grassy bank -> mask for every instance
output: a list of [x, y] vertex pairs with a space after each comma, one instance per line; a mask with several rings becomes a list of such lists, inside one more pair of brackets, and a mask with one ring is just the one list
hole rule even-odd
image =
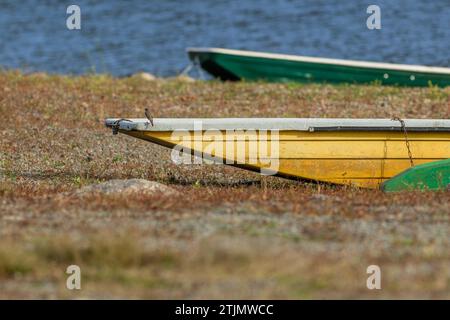
[[[0, 298], [90, 298], [207, 298], [450, 298], [450, 192], [385, 195], [378, 191], [300, 183], [273, 177], [262, 178], [256, 174], [225, 166], [199, 165], [174, 165], [170, 159], [170, 150], [122, 135], [114, 136], [102, 125], [105, 117], [143, 117], [144, 107], [150, 108], [155, 117], [353, 117], [450, 118], [450, 88], [405, 88], [374, 86], [343, 86], [253, 83], [188, 82], [181, 79], [148, 81], [138, 78], [117, 79], [106, 76], [67, 77], [9, 72], [0, 74], [0, 111], [3, 121], [0, 134]], [[164, 195], [118, 197], [93, 195], [82, 199], [71, 193], [86, 185], [106, 180], [140, 178], [159, 181], [181, 192], [179, 197]], [[65, 290], [66, 267], [71, 264], [80, 265], [82, 273], [82, 291]], [[382, 291], [366, 290], [366, 267], [376, 263], [382, 268]]]

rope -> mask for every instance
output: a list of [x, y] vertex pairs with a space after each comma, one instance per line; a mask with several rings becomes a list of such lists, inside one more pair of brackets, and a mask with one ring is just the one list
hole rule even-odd
[[394, 121], [399, 121], [401, 125], [401, 130], [404, 132], [405, 140], [406, 145], [410, 162], [410, 166], [413, 167], [414, 165], [414, 164], [410, 147], [410, 145], [409, 141], [405, 124], [404, 120], [403, 120], [398, 117], [395, 117], [391, 119]]
[[203, 74], [200, 61], [198, 57], [196, 57], [194, 61], [194, 66], [198, 73], [199, 77], [201, 80], [205, 80], [204, 74]]
[[193, 60], [195, 61], [190, 62], [179, 74], [179, 75], [188, 76], [191, 71], [194, 70], [196, 71], [197, 75], [201, 80], [205, 80], [205, 77], [202, 71], [200, 62], [198, 57], [197, 57]]
[[123, 118], [120, 119], [114, 122], [112, 126], [111, 125], [113, 135], [117, 135], [119, 131], [120, 127], [120, 122], [125, 121], [133, 122], [131, 120]]
[[189, 63], [181, 72], [180, 75], [183, 75], [188, 76], [189, 74], [189, 73], [194, 66], [193, 63]]

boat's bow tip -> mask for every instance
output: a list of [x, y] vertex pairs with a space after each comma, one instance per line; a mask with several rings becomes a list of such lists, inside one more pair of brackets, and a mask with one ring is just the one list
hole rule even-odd
[[136, 124], [133, 120], [122, 118], [106, 118], [104, 122], [105, 126], [112, 129], [113, 133], [113, 134], [117, 134], [120, 130], [130, 131], [138, 129], [137, 128], [137, 122]]
[[104, 125], [107, 127], [112, 127], [114, 122], [118, 119], [116, 119], [108, 118], [104, 120]]

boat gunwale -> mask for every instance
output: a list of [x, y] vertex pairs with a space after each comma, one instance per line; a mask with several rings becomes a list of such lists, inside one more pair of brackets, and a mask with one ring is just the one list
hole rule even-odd
[[271, 53], [252, 51], [230, 49], [218, 48], [202, 48], [188, 48], [185, 50], [189, 53], [211, 53], [247, 57], [289, 61], [310, 63], [321, 64], [336, 65], [350, 67], [372, 69], [391, 70], [409, 72], [430, 73], [444, 75], [450, 75], [450, 68], [433, 66], [401, 64], [377, 62], [369, 61], [340, 59], [316, 57]]
[[[321, 131], [386, 131], [403, 132], [403, 127], [391, 127], [393, 126], [387, 127], [345, 127], [336, 126], [332, 127], [313, 127], [309, 130], [318, 132]], [[450, 128], [448, 127], [404, 127], [409, 132], [450, 132]]]
[[[386, 131], [393, 132], [404, 131], [400, 121], [391, 119], [372, 119], [322, 118], [157, 118], [153, 119], [154, 126], [151, 126], [148, 120], [144, 118], [123, 119], [117, 118], [109, 118], [105, 120], [105, 125], [112, 128], [115, 127], [120, 130], [131, 131], [146, 131], [151, 132], [178, 131], [182, 130], [189, 131], [228, 130], [267, 130], [290, 131], [307, 131], [311, 132], [330, 131], [378, 131]], [[450, 132], [450, 120], [444, 119], [404, 119], [405, 129], [409, 132]], [[196, 120], [203, 125], [200, 127], [196, 127]]]

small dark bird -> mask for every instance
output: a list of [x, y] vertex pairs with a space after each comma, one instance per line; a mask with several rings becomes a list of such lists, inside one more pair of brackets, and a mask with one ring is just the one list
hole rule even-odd
[[151, 114], [150, 113], [148, 108], [145, 108], [145, 115], [146, 117], [149, 121], [152, 127], [154, 125], [153, 122], [153, 118]]

